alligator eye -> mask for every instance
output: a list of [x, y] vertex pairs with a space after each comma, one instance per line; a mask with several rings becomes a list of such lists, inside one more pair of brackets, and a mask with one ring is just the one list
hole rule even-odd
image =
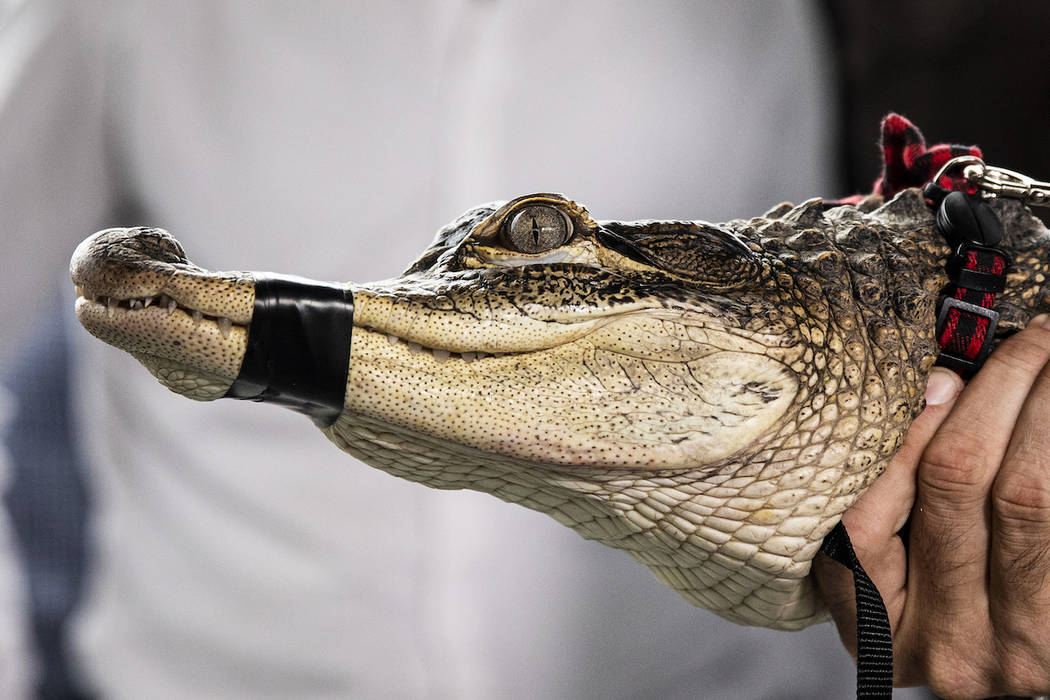
[[571, 233], [571, 225], [567, 216], [557, 208], [544, 205], [532, 205], [521, 208], [504, 227], [503, 237], [505, 245], [519, 252], [530, 254], [545, 252], [561, 245], [567, 241]]

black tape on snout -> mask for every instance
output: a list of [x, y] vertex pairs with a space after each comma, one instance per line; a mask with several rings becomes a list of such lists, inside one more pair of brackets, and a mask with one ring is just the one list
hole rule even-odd
[[346, 287], [299, 278], [265, 273], [253, 273], [255, 284], [254, 310], [248, 334], [247, 348], [238, 377], [224, 396], [231, 398], [278, 404], [307, 415], [320, 427], [332, 426], [342, 411], [348, 375], [353, 313], [353, 293]]

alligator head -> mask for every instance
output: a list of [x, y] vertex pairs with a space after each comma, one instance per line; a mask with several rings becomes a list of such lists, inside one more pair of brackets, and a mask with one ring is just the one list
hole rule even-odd
[[[719, 225], [696, 222], [595, 222], [583, 207], [558, 195], [540, 194], [472, 209], [437, 233], [435, 241], [400, 278], [352, 285], [353, 327], [344, 402], [336, 420], [322, 429], [341, 448], [384, 471], [437, 488], [472, 488], [549, 514], [584, 536], [627, 551], [690, 601], [739, 622], [795, 629], [823, 618], [823, 607], [806, 577], [821, 540], [884, 467], [922, 406], [925, 379], [936, 358], [935, 309], [949, 250], [933, 231], [933, 219], [918, 190], [905, 191], [891, 202], [827, 208], [818, 200]], [[158, 229], [109, 229], [84, 241], [71, 262], [79, 319], [92, 334], [135, 355], [169, 389], [204, 401], [225, 396], [239, 376], [253, 321], [254, 279], [250, 273], [210, 273], [188, 262], [177, 241]], [[996, 202], [1014, 264], [1008, 291], [999, 300], [1001, 335], [1017, 329], [1034, 313], [1050, 308], [1044, 288], [1046, 229], [1017, 203]]]

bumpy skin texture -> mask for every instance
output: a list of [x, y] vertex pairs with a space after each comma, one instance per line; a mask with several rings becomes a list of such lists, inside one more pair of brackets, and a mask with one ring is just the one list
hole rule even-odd
[[[338, 446], [373, 466], [433, 488], [474, 488], [548, 514], [584, 536], [628, 552], [691, 602], [738, 622], [795, 630], [824, 618], [825, 610], [807, 576], [822, 538], [884, 468], [922, 406], [925, 381], [938, 350], [934, 337], [937, 297], [948, 281], [944, 270], [949, 251], [933, 229], [933, 217], [918, 191], [909, 189], [884, 206], [879, 198], [826, 210], [819, 200], [779, 207], [762, 217], [713, 225], [695, 222], [594, 222], [582, 207], [557, 195], [533, 195], [471, 210], [439, 232], [433, 245], [398, 279], [353, 287], [355, 316], [345, 409], [326, 435]], [[97, 270], [123, 269], [116, 276], [142, 280], [161, 262], [118, 262], [123, 244], [88, 240], [73, 260], [74, 280], [85, 291], [77, 312], [90, 331], [140, 357], [165, 356], [157, 347], [173, 337], [162, 316], [134, 326], [139, 309], [120, 306], [106, 317], [106, 297], [119, 296]], [[1013, 259], [1006, 292], [999, 299], [999, 335], [1009, 334], [1050, 305], [1045, 283], [1047, 230], [1019, 203], [993, 202], [1005, 228], [1004, 246]], [[213, 335], [221, 349], [178, 359], [182, 379], [207, 376], [209, 389], [184, 392], [198, 399], [221, 396], [237, 374], [221, 358], [243, 351], [243, 338]], [[567, 237], [542, 238], [534, 216], [531, 242], [509, 234], [511, 223], [522, 211], [540, 212], [540, 222], [558, 221], [551, 209], [568, 221]], [[217, 275], [206, 303], [242, 310], [244, 275]], [[145, 283], [141, 295], [161, 293]]]

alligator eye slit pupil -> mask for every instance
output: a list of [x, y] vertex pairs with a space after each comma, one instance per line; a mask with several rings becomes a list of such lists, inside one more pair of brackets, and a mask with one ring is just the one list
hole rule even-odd
[[534, 241], [534, 244], [538, 247], [539, 243], [540, 233], [540, 229], [538, 225], [535, 217], [533, 216], [531, 220], [531, 229]]

